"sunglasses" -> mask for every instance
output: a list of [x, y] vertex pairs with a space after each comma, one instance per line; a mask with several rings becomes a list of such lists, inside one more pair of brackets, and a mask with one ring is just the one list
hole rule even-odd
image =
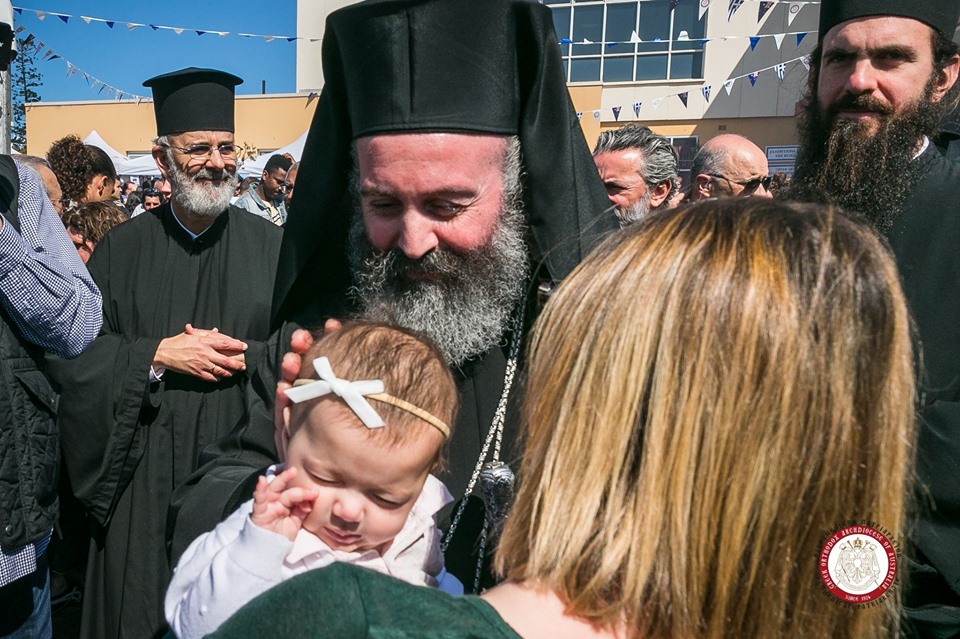
[[730, 183], [740, 185], [746, 191], [751, 192], [756, 190], [762, 185], [768, 191], [772, 182], [773, 176], [758, 177], [747, 181], [741, 181], [733, 180], [725, 176], [718, 174], [706, 174], [711, 177], [723, 179]]

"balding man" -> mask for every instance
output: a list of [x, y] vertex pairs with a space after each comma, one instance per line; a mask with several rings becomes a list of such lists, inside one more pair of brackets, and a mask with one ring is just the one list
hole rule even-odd
[[710, 139], [703, 145], [695, 156], [691, 172], [692, 184], [687, 200], [691, 201], [719, 197], [753, 197], [772, 198], [769, 188], [772, 179], [768, 174], [768, 164], [764, 153], [759, 147], [743, 136], [732, 134], [723, 134]]

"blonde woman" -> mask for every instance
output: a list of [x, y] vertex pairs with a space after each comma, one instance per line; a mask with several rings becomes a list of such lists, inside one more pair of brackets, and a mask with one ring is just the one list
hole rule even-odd
[[906, 307], [893, 263], [872, 232], [827, 208], [731, 198], [661, 213], [605, 242], [559, 288], [538, 321], [530, 344], [525, 406], [527, 440], [519, 493], [500, 545], [496, 563], [507, 581], [478, 597], [453, 598], [341, 566], [296, 578], [254, 601], [223, 626], [219, 636], [334, 636], [541, 637], [882, 637], [896, 631], [896, 592], [874, 607], [860, 609], [836, 601], [819, 586], [818, 561], [823, 536], [845, 521], [863, 519], [879, 522], [901, 540], [914, 429], [912, 363]]

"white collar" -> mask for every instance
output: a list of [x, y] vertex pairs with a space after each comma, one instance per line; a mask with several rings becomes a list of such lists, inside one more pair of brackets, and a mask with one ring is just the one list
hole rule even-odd
[[923, 142], [921, 148], [916, 152], [912, 158], [914, 160], [920, 156], [926, 151], [930, 144], [930, 141], [928, 137], [924, 135], [923, 138]]

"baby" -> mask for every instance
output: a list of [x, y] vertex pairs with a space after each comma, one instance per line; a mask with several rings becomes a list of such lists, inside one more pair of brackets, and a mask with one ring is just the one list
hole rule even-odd
[[350, 323], [323, 336], [305, 357], [301, 377], [287, 393], [294, 404], [288, 415], [290, 440], [285, 452], [286, 466], [274, 466], [258, 481], [253, 498], [214, 529], [193, 541], [180, 560], [165, 599], [165, 615], [175, 634], [182, 639], [202, 636], [214, 630], [234, 612], [261, 593], [294, 575], [338, 561], [356, 564], [417, 584], [456, 590], [457, 581], [445, 573], [434, 515], [453, 499], [442, 483], [429, 473], [437, 467], [457, 409], [457, 390], [439, 351], [407, 331], [374, 323]]

